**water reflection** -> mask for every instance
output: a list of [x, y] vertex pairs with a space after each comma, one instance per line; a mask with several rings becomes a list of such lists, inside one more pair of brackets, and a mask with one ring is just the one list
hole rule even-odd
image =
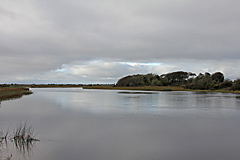
[[[162, 114], [163, 111], [169, 110], [196, 109], [238, 109], [239, 102], [231, 98], [235, 98], [237, 99], [236, 95], [232, 94], [213, 93], [201, 92], [159, 92], [137, 91], [112, 91], [94, 90], [72, 89], [37, 89], [37, 94], [57, 103], [62, 109], [69, 110], [73, 110], [94, 113], [101, 113], [105, 114], [112, 113], [145, 113]], [[45, 91], [49, 93], [44, 95]]]
[[10, 123], [18, 122], [26, 119], [39, 131], [38, 138], [42, 141], [29, 144], [18, 142], [12, 142], [8, 139], [7, 143], [3, 142], [0, 148], [0, 152], [2, 159], [12, 155], [12, 159], [27, 160], [50, 160], [54, 159], [63, 160], [67, 159], [76, 160], [80, 159], [89, 160], [121, 160], [125, 159], [138, 160], [153, 159], [170, 160], [188, 160], [192, 159], [196, 160], [209, 159], [227, 159], [236, 160], [240, 159], [239, 149], [240, 145], [239, 137], [240, 133], [240, 120], [239, 99], [236, 94], [209, 93], [181, 92], [153, 92], [125, 91], [86, 90], [73, 88], [74, 89], [33, 89], [35, 95], [24, 97], [18, 100], [3, 102], [0, 111], [0, 128], [7, 128]]
[[4, 160], [9, 160], [16, 154], [15, 151], [18, 153], [20, 153], [23, 158], [23, 159], [30, 158], [33, 153], [33, 151], [35, 147], [36, 141], [25, 141], [25, 142], [18, 139], [9, 138], [11, 139], [5, 138], [1, 138], [0, 143], [0, 154]]
[[5, 151], [11, 150], [11, 153], [6, 152], [5, 154], [9, 154], [4, 156], [6, 158], [3, 158], [9, 160], [13, 157], [14, 153], [12, 152], [16, 151], [16, 152], [21, 154], [24, 159], [26, 159], [26, 157], [30, 158], [32, 153], [35, 146], [35, 143], [40, 140], [35, 138], [34, 131], [31, 126], [27, 126], [27, 123], [23, 124], [23, 126], [20, 122], [20, 124], [17, 128], [12, 131], [14, 132], [10, 132], [10, 125], [9, 128], [4, 132], [0, 132], [0, 151], [4, 150]]
[[31, 158], [31, 157], [33, 154], [34, 148], [35, 150], [36, 142], [38, 141], [23, 141], [19, 139], [15, 139], [11, 141], [14, 143], [14, 146], [19, 153], [21, 153], [25, 160], [26, 158], [27, 157]]
[[240, 100], [240, 96], [236, 96], [235, 98]]

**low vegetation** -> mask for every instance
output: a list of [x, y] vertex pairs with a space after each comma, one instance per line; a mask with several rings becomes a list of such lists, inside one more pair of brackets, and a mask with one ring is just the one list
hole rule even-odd
[[35, 141], [39, 141], [40, 140], [36, 139], [36, 135], [38, 135], [34, 132], [34, 128], [33, 130], [32, 126], [27, 125], [26, 121], [24, 124], [20, 123], [16, 128], [17, 129], [14, 129], [12, 133], [13, 133], [12, 135], [8, 134], [11, 132], [9, 132], [9, 128], [4, 132], [0, 132], [0, 143], [4, 142], [3, 141], [3, 140], [7, 141], [8, 139], [12, 141], [17, 141], [23, 143], [30, 143]]
[[32, 94], [32, 91], [28, 90], [30, 89], [25, 87], [20, 86], [10, 85], [0, 85], [0, 101], [11, 99], [19, 98], [23, 96], [23, 95], [27, 95]]
[[185, 89], [179, 86], [145, 86], [129, 87], [117, 87], [113, 85], [112, 86], [100, 85], [93, 85], [91, 86], [83, 86], [83, 89], [102, 89], [123, 90], [134, 90], [151, 91], [181, 91], [186, 90], [187, 92], [187, 89]]
[[82, 84], [31, 84], [27, 85], [21, 85], [24, 86], [32, 88], [68, 88], [77, 87], [81, 87], [84, 85]]
[[[3, 148], [7, 148], [9, 143], [11, 143], [15, 146], [18, 151], [24, 154], [31, 151], [32, 147], [34, 147], [34, 143], [37, 141], [39, 141], [36, 137], [37, 134], [35, 133], [33, 128], [25, 123], [24, 124], [20, 123], [13, 131], [14, 132], [9, 132], [9, 128], [4, 132], [0, 132], [0, 153], [2, 149]], [[4, 160], [9, 160], [12, 158], [12, 154], [5, 157], [0, 157], [0, 159], [1, 160], [1, 158], [4, 158]]]
[[18, 126], [14, 132], [13, 138], [15, 141], [15, 142], [23, 144], [24, 143], [31, 143], [35, 141], [39, 141], [40, 140], [36, 139], [36, 133], [35, 135], [34, 130], [31, 126], [27, 126], [27, 123], [21, 124], [21, 122], [19, 126]]

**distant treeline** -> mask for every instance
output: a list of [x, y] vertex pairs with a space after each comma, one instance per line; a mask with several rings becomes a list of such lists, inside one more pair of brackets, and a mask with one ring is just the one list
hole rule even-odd
[[22, 87], [37, 88], [65, 88], [78, 87], [93, 86], [112, 86], [115, 84], [15, 84], [11, 83], [13, 84], [0, 84], [0, 88], [9, 87]]
[[209, 90], [224, 89], [233, 91], [238, 90], [240, 90], [240, 79], [235, 80], [233, 81], [229, 79], [225, 79], [223, 73], [219, 72], [218, 72], [211, 74], [207, 72], [203, 74], [201, 72], [199, 75], [195, 75], [197, 74], [191, 72], [177, 71], [178, 72], [173, 72], [165, 74], [159, 75], [155, 74], [139, 75], [141, 74], [128, 76], [122, 78], [117, 82], [116, 86], [119, 87], [128, 87], [149, 86], [180, 86], [187, 89], [192, 89]]

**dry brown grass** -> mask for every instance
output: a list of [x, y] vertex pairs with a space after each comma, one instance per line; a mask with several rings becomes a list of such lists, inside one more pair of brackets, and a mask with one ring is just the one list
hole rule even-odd
[[27, 88], [19, 87], [14, 88], [10, 87], [0, 87], [0, 101], [11, 99], [23, 97], [21, 96], [31, 94], [33, 93]]
[[120, 87], [108, 86], [104, 86], [98, 85], [100, 86], [84, 86], [83, 89], [102, 89], [123, 90], [136, 90], [151, 91], [187, 91], [187, 89], [181, 88], [183, 87], [175, 86], [148, 86], [132, 87]]
[[239, 95], [240, 91], [236, 91], [222, 90], [200, 90], [184, 89], [183, 87], [177, 86], [149, 86], [133, 87], [120, 87], [108, 86], [102, 85], [104, 86], [99, 85], [97, 86], [83, 86], [83, 89], [100, 89], [117, 90], [134, 90], [151, 91], [185, 91], [202, 92], [213, 92], [230, 93], [238, 93]]

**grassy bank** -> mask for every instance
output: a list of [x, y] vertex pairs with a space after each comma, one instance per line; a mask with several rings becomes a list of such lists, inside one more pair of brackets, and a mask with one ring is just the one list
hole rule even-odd
[[[104, 85], [93, 85], [73, 84], [41, 84], [33, 85], [35, 84], [29, 85], [20, 85], [25, 87], [26, 88], [20, 87], [0, 87], [0, 102], [2, 98], [3, 97], [9, 97], [13, 96], [13, 98], [19, 98], [18, 97], [18, 95], [22, 95], [20, 97], [23, 95], [27, 94], [31, 94], [31, 90], [30, 92], [28, 88], [77, 88], [81, 87], [84, 89], [98, 89], [117, 90], [132, 90], [151, 91], [184, 91], [203, 92], [212, 92], [231, 93], [240, 93], [240, 91], [231, 91], [222, 89], [216, 90], [202, 90], [186, 89], [182, 87], [178, 86], [149, 86], [129, 87], [116, 87], [112, 84]], [[15, 93], [13, 92], [17, 91], [17, 93]], [[2, 91], [3, 93], [3, 95], [2, 96]], [[6, 89], [3, 91], [2, 90]]]
[[98, 85], [100, 86], [83, 86], [83, 89], [101, 89], [118, 90], [133, 90], [150, 91], [185, 91], [202, 92], [213, 92], [230, 93], [240, 93], [240, 91], [236, 91], [220, 90], [200, 90], [186, 89], [182, 88], [184, 87], [176, 86], [149, 86], [133, 87], [120, 87], [108, 86], [104, 86]]
[[134, 90], [151, 91], [188, 91], [188, 90], [181, 87], [175, 86], [148, 86], [132, 87], [120, 87], [108, 86], [104, 86], [98, 85], [100, 86], [83, 86], [83, 89], [104, 89], [121, 90]]
[[19, 98], [23, 96], [23, 95], [27, 95], [32, 94], [32, 91], [29, 90], [29, 88], [21, 87], [0, 87], [0, 101], [12, 99]]
[[31, 88], [70, 88], [81, 87], [84, 85], [80, 84], [33, 84], [29, 85], [21, 85], [24, 86]]

